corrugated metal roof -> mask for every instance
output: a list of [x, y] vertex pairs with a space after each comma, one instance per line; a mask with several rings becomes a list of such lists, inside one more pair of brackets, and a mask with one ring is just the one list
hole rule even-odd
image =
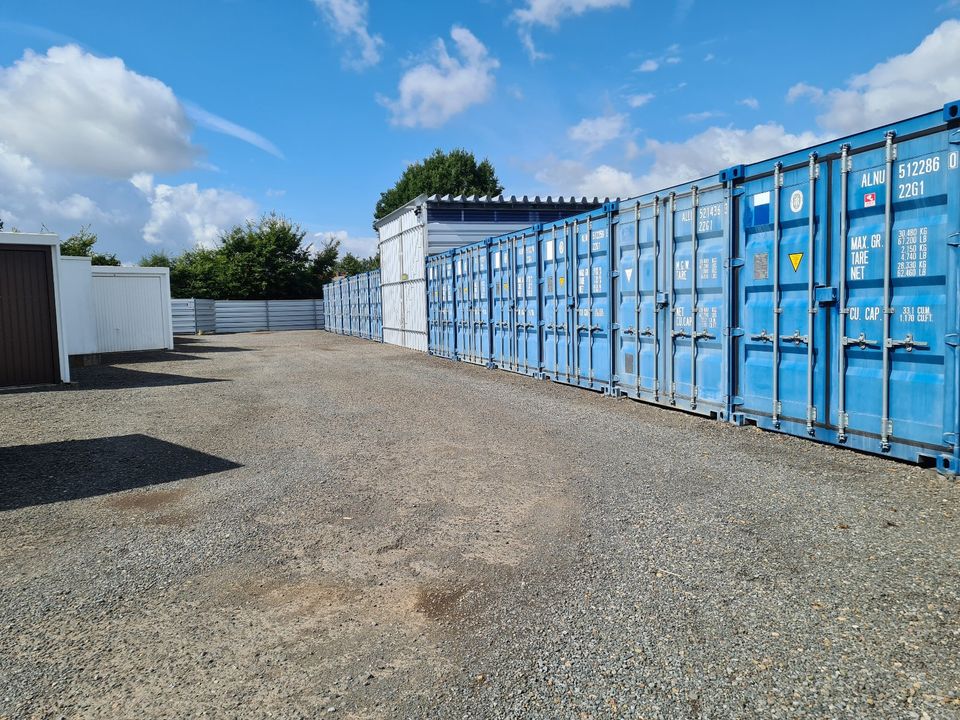
[[530, 197], [525, 195], [518, 198], [514, 195], [508, 196], [500, 195], [496, 196], [462, 195], [423, 195], [417, 196], [374, 223], [374, 228], [378, 229], [386, 223], [394, 219], [403, 213], [426, 203], [428, 208], [432, 206], [458, 204], [462, 205], [525, 206], [561, 205], [574, 206], [575, 212], [580, 206], [588, 210], [610, 200], [610, 198], [563, 196]]
[[508, 197], [503, 195], [494, 196], [462, 195], [455, 196], [448, 194], [443, 196], [433, 195], [424, 198], [425, 201], [435, 203], [462, 203], [531, 204], [569, 204], [596, 205], [611, 201], [610, 198], [602, 198], [595, 197], [591, 199], [584, 196], [578, 198], [574, 196], [565, 197], [561, 196], [556, 197], [548, 196], [542, 198], [538, 195], [531, 198], [525, 195], [519, 198], [514, 195]]

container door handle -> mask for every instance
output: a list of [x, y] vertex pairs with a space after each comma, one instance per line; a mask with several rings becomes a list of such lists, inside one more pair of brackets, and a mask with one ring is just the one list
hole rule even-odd
[[804, 344], [808, 344], [808, 338], [806, 335], [802, 336], [799, 334], [799, 330], [795, 330], [795, 334], [786, 336], [781, 336], [780, 339], [785, 342], [791, 342], [797, 345]]
[[775, 340], [774, 336], [769, 334], [766, 329], [762, 329], [760, 333], [755, 335], [751, 335], [750, 338], [752, 340], [762, 342], [768, 342], [773, 343]]
[[914, 349], [928, 349], [930, 343], [915, 341], [912, 334], [907, 334], [903, 340], [898, 340], [888, 339], [886, 345], [889, 349], [902, 347], [911, 353]]
[[860, 333], [858, 337], [854, 338], [850, 337], [842, 337], [842, 343], [845, 347], [848, 346], [854, 345], [862, 349], [864, 349], [870, 346], [875, 346], [879, 343], [875, 340], [867, 339], [864, 333]]

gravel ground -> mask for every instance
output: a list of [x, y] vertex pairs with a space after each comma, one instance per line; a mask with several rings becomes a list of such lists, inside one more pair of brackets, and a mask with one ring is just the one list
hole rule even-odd
[[326, 333], [292, 332], [191, 338], [172, 353], [126, 358], [122, 364], [82, 369], [70, 389], [0, 393], [0, 718], [138, 718], [187, 717], [246, 718], [955, 718], [960, 716], [960, 536], [956, 511], [960, 485], [933, 472], [750, 429], [736, 429], [687, 415]]

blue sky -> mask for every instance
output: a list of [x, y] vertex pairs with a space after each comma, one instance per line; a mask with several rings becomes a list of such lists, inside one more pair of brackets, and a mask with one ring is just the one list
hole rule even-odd
[[482, 0], [473, 3], [322, 0], [165, 2], [5, 0], [0, 8], [0, 218], [26, 232], [45, 227], [64, 236], [89, 223], [101, 238], [100, 248], [131, 262], [156, 248], [175, 252], [213, 239], [231, 224], [273, 209], [301, 223], [315, 242], [334, 236], [355, 253], [373, 253], [372, 210], [380, 192], [393, 183], [407, 164], [438, 148], [464, 147], [492, 160], [508, 194], [628, 196], [938, 107], [960, 95], [960, 1], [851, 3], [712, 3], [689, 0], [651, 4], [632, 0]]

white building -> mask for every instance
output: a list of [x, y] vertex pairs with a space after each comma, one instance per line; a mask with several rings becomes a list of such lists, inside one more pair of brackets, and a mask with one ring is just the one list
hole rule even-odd
[[530, 198], [475, 196], [430, 196], [420, 195], [375, 223], [379, 238], [383, 316], [383, 341], [389, 343], [427, 352], [427, 303], [425, 263], [426, 256], [541, 223], [550, 222], [594, 209], [602, 204], [603, 200], [582, 198]]

